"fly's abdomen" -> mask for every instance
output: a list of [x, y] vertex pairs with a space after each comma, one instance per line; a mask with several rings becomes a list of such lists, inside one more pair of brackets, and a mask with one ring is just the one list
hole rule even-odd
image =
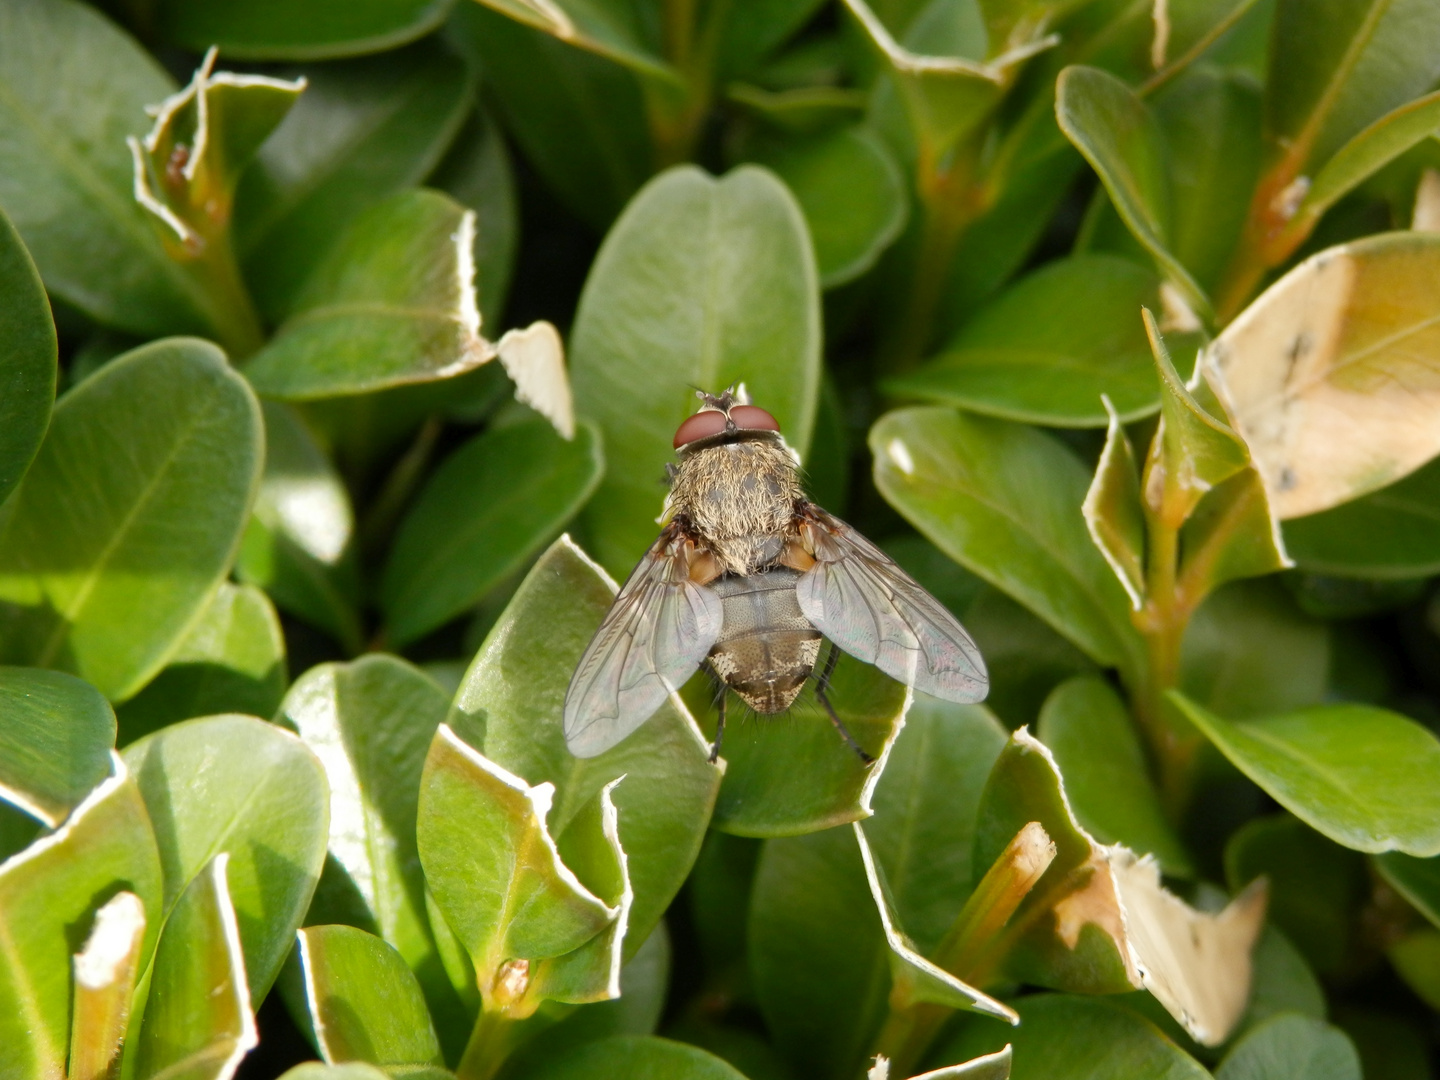
[[800, 611], [795, 585], [800, 573], [784, 567], [753, 575], [724, 577], [709, 585], [722, 598], [723, 618], [721, 633], [708, 658], [717, 674], [757, 713], [780, 713], [791, 706], [814, 667], [822, 637]]

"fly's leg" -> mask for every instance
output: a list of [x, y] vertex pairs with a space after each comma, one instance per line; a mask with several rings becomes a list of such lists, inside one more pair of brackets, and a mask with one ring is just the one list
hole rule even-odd
[[725, 688], [722, 683], [717, 703], [718, 717], [715, 738], [709, 758], [709, 764], [715, 764], [719, 757], [726, 717], [726, 695]]
[[862, 748], [858, 744], [839, 717], [828, 697], [829, 684], [838, 657], [839, 649], [832, 643], [828, 643], [828, 654], [822, 669], [816, 680], [815, 696], [824, 708], [833, 724], [844, 741], [868, 767], [875, 759]]

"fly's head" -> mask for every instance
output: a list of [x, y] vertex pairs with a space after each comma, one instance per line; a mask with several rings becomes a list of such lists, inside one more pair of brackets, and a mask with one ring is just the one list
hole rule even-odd
[[675, 433], [673, 445], [683, 459], [697, 451], [720, 445], [743, 441], [782, 442], [778, 423], [768, 411], [748, 403], [742, 386], [738, 395], [735, 387], [727, 388], [720, 396], [697, 390], [697, 396], [702, 402], [700, 409], [682, 423]]

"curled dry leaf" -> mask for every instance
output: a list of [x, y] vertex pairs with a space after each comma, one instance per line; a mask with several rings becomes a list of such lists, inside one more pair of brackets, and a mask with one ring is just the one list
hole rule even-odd
[[1440, 429], [1434, 422], [1440, 394], [1440, 235], [1409, 232], [1386, 234], [1328, 249], [1306, 260], [1265, 292], [1208, 347], [1202, 358], [1204, 372], [1250, 448], [1278, 519], [1289, 519], [1325, 510], [1393, 482], [1440, 453]]

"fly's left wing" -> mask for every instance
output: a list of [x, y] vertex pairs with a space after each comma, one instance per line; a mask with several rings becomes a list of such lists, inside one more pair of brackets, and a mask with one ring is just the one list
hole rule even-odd
[[958, 703], [982, 701], [988, 690], [988, 676], [978, 648], [956, 618], [880, 549], [849, 526], [813, 504], [806, 504], [800, 515], [801, 539], [816, 564], [803, 573], [796, 586], [799, 604], [805, 617], [840, 649], [927, 694]]
[[715, 592], [690, 580], [686, 547], [689, 539], [672, 523], [641, 560], [620, 591], [577, 666], [566, 694], [562, 725], [568, 747], [578, 757], [595, 757], [623, 740], [653, 714], [666, 698], [695, 672], [720, 634], [723, 602]]

